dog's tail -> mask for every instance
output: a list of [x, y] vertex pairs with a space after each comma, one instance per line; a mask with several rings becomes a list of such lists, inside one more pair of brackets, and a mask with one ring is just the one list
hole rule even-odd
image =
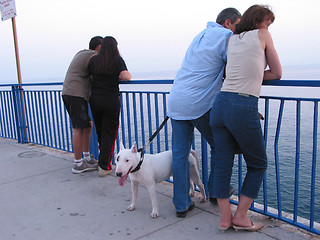
[[191, 155], [195, 158], [198, 170], [199, 169], [200, 169], [199, 159], [195, 151], [191, 149], [190, 151]]

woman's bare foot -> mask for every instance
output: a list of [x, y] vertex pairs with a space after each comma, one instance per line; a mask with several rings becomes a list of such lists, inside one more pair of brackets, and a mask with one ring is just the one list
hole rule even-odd
[[249, 227], [252, 226], [252, 222], [247, 215], [243, 216], [240, 216], [236, 214], [235, 215], [232, 220], [232, 224], [245, 227]]

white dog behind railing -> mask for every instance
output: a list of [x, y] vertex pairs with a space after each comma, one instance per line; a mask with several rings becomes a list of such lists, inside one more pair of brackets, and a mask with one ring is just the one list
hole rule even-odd
[[[116, 158], [116, 168], [115, 172], [119, 179], [119, 185], [123, 186], [125, 183], [128, 176], [130, 176], [132, 192], [132, 201], [130, 205], [127, 209], [132, 212], [136, 208], [138, 189], [138, 185], [141, 184], [147, 188], [150, 195], [152, 206], [151, 218], [155, 218], [159, 216], [158, 204], [157, 202], [155, 185], [169, 178], [172, 174], [172, 151], [167, 151], [156, 154], [144, 154], [143, 161], [139, 170], [134, 171], [137, 167], [141, 159], [141, 156], [137, 149], [136, 143], [135, 142], [131, 149], [125, 149], [122, 143], [120, 145], [120, 150]], [[191, 150], [189, 157], [190, 168], [191, 196], [194, 196], [194, 186], [193, 182], [198, 186], [201, 192], [201, 202], [205, 202], [206, 198], [204, 187], [199, 175], [199, 161], [195, 151]]]

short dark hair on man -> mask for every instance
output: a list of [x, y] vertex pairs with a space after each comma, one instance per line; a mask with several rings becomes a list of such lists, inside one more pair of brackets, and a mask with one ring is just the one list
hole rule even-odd
[[96, 36], [92, 38], [89, 43], [89, 49], [94, 50], [99, 46], [97, 45], [101, 45], [103, 39], [104, 38], [100, 36]]
[[237, 9], [233, 8], [227, 8], [223, 10], [222, 10], [217, 17], [216, 22], [217, 23], [221, 25], [223, 25], [227, 19], [231, 19], [230, 20], [232, 24], [239, 18], [241, 18], [241, 14], [240, 13]]

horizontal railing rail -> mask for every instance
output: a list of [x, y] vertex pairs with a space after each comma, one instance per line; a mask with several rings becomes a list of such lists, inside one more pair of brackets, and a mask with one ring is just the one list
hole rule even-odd
[[[320, 80], [265, 80], [267, 81], [263, 81], [263, 85], [278, 86], [283, 86], [304, 87], [320, 87]], [[169, 84], [173, 84], [174, 80], [172, 79], [168, 79], [154, 80], [150, 79], [148, 80], [139, 80], [125, 81], [121, 81], [121, 84]], [[0, 87], [12, 87], [31, 86], [46, 86], [63, 85], [63, 83], [61, 82], [51, 82], [49, 83], [34, 83], [14, 84], [0, 84]]]
[[[310, 97], [307, 91], [303, 97], [282, 96], [260, 96], [259, 110], [264, 116], [262, 123], [268, 157], [268, 169], [259, 196], [251, 206], [253, 211], [275, 218], [320, 235], [320, 187], [319, 164], [317, 160], [319, 153], [318, 146], [319, 134], [318, 130], [319, 120], [319, 107], [320, 95]], [[61, 96], [62, 82], [52, 83], [0, 84], [0, 137], [14, 139], [21, 143], [33, 143], [70, 152], [73, 152], [72, 140], [72, 125], [63, 104]], [[167, 104], [170, 88], [162, 87], [166, 85], [171, 86], [174, 80], [169, 79], [165, 80], [135, 80], [128, 82], [121, 82], [122, 86], [129, 88], [120, 92], [121, 108], [119, 130], [116, 145], [117, 152], [121, 141], [130, 148], [135, 141], [139, 147], [144, 146], [149, 138], [160, 125], [167, 115]], [[192, 146], [198, 154], [201, 160], [201, 176], [207, 190], [208, 175], [210, 167], [209, 150], [208, 145], [196, 129]], [[171, 149], [171, 124], [169, 120], [164, 127], [147, 148], [145, 152], [154, 153]], [[231, 184], [235, 187], [235, 196], [231, 199], [232, 203], [237, 204], [246, 167], [241, 154], [235, 157], [235, 166]], [[262, 82], [264, 86], [284, 86], [286, 90], [292, 87], [312, 89], [320, 87], [320, 81], [314, 80], [274, 80]], [[97, 139], [94, 128], [91, 139], [91, 150], [97, 158], [99, 152]], [[134, 90], [130, 89], [130, 85], [138, 85], [143, 86], [138, 91], [136, 86]]]

